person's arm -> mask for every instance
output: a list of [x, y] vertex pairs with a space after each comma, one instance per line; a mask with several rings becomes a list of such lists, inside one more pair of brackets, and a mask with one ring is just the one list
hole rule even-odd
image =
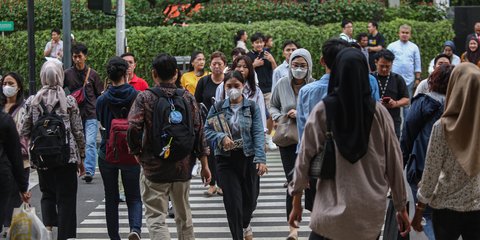
[[4, 137], [3, 143], [4, 145], [4, 150], [9, 161], [11, 165], [11, 169], [16, 183], [19, 188], [20, 192], [24, 193], [28, 191], [28, 178], [25, 177], [24, 172], [24, 168], [22, 155], [21, 150], [20, 139], [16, 127], [15, 123], [11, 117], [6, 114], [1, 114], [4, 115], [0, 124], [0, 131]]
[[34, 95], [32, 95], [26, 100], [25, 105], [25, 111], [26, 111], [24, 116], [21, 120], [21, 125], [22, 127], [20, 132], [20, 136], [27, 138], [30, 138], [31, 130], [33, 123], [32, 108], [31, 103], [32, 99], [33, 101]]
[[260, 110], [258, 106], [252, 101], [250, 101], [251, 104], [255, 104], [255, 111], [252, 116], [252, 125], [251, 132], [253, 139], [253, 143], [255, 151], [254, 163], [261, 164], [266, 164], [266, 158], [264, 146], [265, 144], [264, 127], [262, 122]]
[[281, 86], [277, 85], [282, 82], [280, 81], [279, 81], [273, 91], [271, 96], [269, 112], [271, 116], [273, 121], [277, 121], [282, 115], [281, 110], [281, 101], [280, 96]]
[[94, 83], [94, 87], [95, 89], [94, 94], [98, 97], [103, 93], [104, 89], [104, 84], [97, 73], [96, 72], [93, 76]]
[[422, 203], [426, 204], [430, 203], [431, 199], [433, 198], [440, 174], [441, 174], [444, 161], [449, 160], [445, 150], [449, 148], [446, 143], [444, 136], [441, 132], [443, 131], [442, 126], [439, 121], [433, 126], [426, 154], [425, 165], [420, 186], [417, 193], [418, 201]]
[[408, 112], [410, 113], [405, 117], [404, 127], [403, 128], [403, 132], [401, 136], [400, 142], [403, 155], [403, 162], [404, 166], [406, 165], [413, 148], [414, 142], [424, 125], [423, 108], [422, 106], [424, 101], [421, 100], [424, 98], [416, 98], [412, 103], [411, 107], [409, 108], [413, 111]]
[[379, 88], [378, 83], [375, 77], [369, 74], [369, 78], [371, 90], [371, 95], [374, 100], [374, 101], [378, 101], [380, 99]]
[[128, 117], [129, 126], [127, 132], [127, 141], [131, 154], [137, 156], [141, 155], [142, 149], [142, 141], [145, 119], [145, 98], [146, 92], [140, 92], [131, 107]]
[[197, 103], [202, 103], [203, 101], [204, 84], [205, 80], [208, 76], [207, 76], [200, 78], [197, 84], [194, 96]]
[[277, 83], [280, 78], [280, 71], [277, 66], [277, 68], [274, 69], [272, 76], [272, 86], [271, 91], [272, 93]]
[[51, 53], [51, 52], [53, 49], [52, 41], [49, 41], [46, 45], [44, 51], [44, 55], [45, 57], [49, 57]]
[[395, 134], [394, 125], [388, 112], [381, 108], [380, 109], [384, 113], [378, 114], [383, 116], [384, 133], [385, 165], [385, 174], [391, 190], [394, 206], [397, 212], [397, 220], [399, 223], [399, 229], [403, 237], [410, 228], [406, 206], [407, 200], [407, 196], [403, 174], [402, 153], [397, 138]]
[[225, 98], [224, 95], [225, 94], [224, 91], [224, 83], [222, 82], [216, 89], [215, 93], [215, 97], [216, 101], [220, 101], [224, 99]]
[[303, 132], [307, 118], [308, 114], [308, 112], [304, 107], [306, 103], [307, 100], [305, 98], [303, 88], [299, 90], [296, 112], [297, 129], [298, 133], [298, 144], [297, 151], [299, 147], [301, 142]]
[[82, 120], [80, 115], [80, 111], [74, 98], [68, 95], [67, 100], [67, 104], [70, 106], [69, 115], [71, 126], [72, 135], [73, 135], [80, 154], [80, 156], [83, 160], [85, 157], [85, 141], [83, 127]]
[[271, 63], [271, 67], [273, 71], [276, 67], [277, 69], [277, 65], [275, 60], [272, 54], [266, 51], [265, 50], [265, 54], [264, 52], [266, 59]]
[[418, 48], [419, 47], [416, 47], [414, 53], [414, 62], [415, 80], [415, 86], [416, 86], [420, 83], [421, 79], [421, 59], [420, 52]]

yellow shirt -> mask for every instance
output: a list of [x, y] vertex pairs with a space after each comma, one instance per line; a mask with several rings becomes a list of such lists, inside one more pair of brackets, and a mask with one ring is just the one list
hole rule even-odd
[[196, 87], [199, 80], [201, 78], [210, 74], [208, 71], [205, 71], [203, 75], [199, 77], [196, 76], [193, 70], [182, 75], [181, 79], [181, 83], [182, 87], [186, 89], [188, 91], [193, 95], [195, 94]]

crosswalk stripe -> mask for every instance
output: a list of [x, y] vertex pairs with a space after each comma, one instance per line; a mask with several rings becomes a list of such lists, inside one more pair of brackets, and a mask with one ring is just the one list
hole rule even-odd
[[[275, 152], [267, 154], [267, 164], [269, 169], [269, 173], [261, 177], [261, 186], [260, 195], [258, 199], [257, 208], [251, 221], [255, 239], [259, 240], [264, 239], [275, 240], [285, 239], [288, 234], [289, 229], [286, 217], [285, 201], [286, 188], [282, 187], [286, 180], [279, 154]], [[204, 195], [206, 189], [198, 176], [191, 179], [190, 202], [196, 240], [213, 239], [217, 240], [224, 239], [231, 239], [230, 231], [228, 225], [226, 214], [221, 196], [216, 195], [208, 198]], [[103, 200], [87, 217], [77, 228], [77, 240], [88, 239], [94, 239], [99, 240], [108, 239], [105, 215], [105, 203]], [[119, 232], [123, 238], [129, 233], [128, 216], [126, 204], [123, 203], [119, 205]], [[300, 239], [306, 239], [310, 231], [308, 224], [310, 220], [309, 213], [304, 213], [303, 221], [299, 230]], [[167, 217], [166, 222], [174, 240], [176, 236], [175, 220]], [[148, 239], [148, 231], [143, 218], [142, 239]]]

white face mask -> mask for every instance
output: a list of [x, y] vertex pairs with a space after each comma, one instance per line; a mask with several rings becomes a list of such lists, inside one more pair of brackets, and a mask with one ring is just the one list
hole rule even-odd
[[17, 87], [7, 86], [3, 86], [3, 94], [7, 97], [11, 97], [15, 96], [15, 95], [17, 92]]
[[308, 69], [304, 68], [292, 68], [291, 70], [292, 74], [295, 79], [304, 79], [306, 76], [308, 72]]
[[227, 97], [228, 97], [233, 100], [236, 100], [242, 95], [243, 89], [235, 88], [230, 88], [232, 89], [228, 89], [227, 93]]

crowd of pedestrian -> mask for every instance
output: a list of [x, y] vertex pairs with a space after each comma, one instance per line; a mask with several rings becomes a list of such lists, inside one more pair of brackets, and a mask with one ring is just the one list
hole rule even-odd
[[[119, 239], [119, 205], [123, 193], [128, 210], [129, 240], [141, 239], [142, 217], [144, 213], [150, 239], [171, 239], [165, 218], [175, 217], [178, 240], [195, 239], [189, 196], [192, 177], [199, 172], [206, 189], [204, 197], [222, 196], [232, 240], [253, 239], [256, 230], [252, 220], [260, 193], [260, 178], [268, 173], [266, 152], [279, 149], [285, 176], [285, 226], [290, 226], [286, 240], [297, 240], [303, 207], [310, 211], [310, 239], [378, 239], [390, 219], [399, 227], [391, 233], [399, 239], [407, 237], [411, 229], [424, 232], [428, 239], [480, 239], [480, 161], [479, 156], [480, 104], [480, 21], [474, 25], [475, 32], [467, 37], [465, 53], [458, 57], [453, 41], [446, 41], [438, 55], [432, 57], [427, 78], [421, 82], [420, 48], [411, 41], [412, 28], [405, 24], [398, 28], [398, 40], [387, 45], [375, 21], [369, 21], [367, 32], [353, 36], [353, 21], [343, 20], [339, 37], [325, 41], [321, 50], [322, 56], [318, 64], [311, 56], [312, 49], [304, 49], [297, 41], [286, 39], [281, 46], [284, 59], [279, 66], [271, 52], [276, 39], [257, 31], [250, 36], [251, 50], [247, 48], [248, 34], [240, 29], [234, 37], [231, 65], [224, 53], [193, 51], [187, 72], [182, 74], [174, 57], [166, 53], [157, 54], [151, 65], [152, 86], [135, 74], [137, 60], [133, 52], [110, 58], [104, 70], [109, 80], [102, 81], [97, 72], [87, 64], [89, 51], [85, 44], [75, 43], [71, 49], [73, 65], [62, 66], [63, 46], [58, 29], [54, 29], [43, 53], [47, 58], [40, 71], [41, 90], [26, 99], [22, 77], [13, 71], [1, 77], [0, 108], [0, 229], [8, 230], [12, 220], [12, 210], [24, 202], [28, 203], [32, 197], [28, 187], [29, 175], [33, 168], [38, 172], [43, 223], [51, 236], [53, 227], [58, 227], [58, 240], [76, 238], [78, 177], [90, 184], [94, 180], [97, 164], [104, 186], [106, 222], [109, 239]], [[313, 75], [313, 69], [321, 65], [326, 73], [317, 80]], [[415, 204], [414, 220], [409, 219], [408, 204]], [[414, 203], [407, 203], [407, 192], [413, 195]], [[387, 200], [394, 217], [388, 217]], [[97, 148], [98, 132], [102, 138]], [[391, 234], [386, 226], [384, 236]]]

